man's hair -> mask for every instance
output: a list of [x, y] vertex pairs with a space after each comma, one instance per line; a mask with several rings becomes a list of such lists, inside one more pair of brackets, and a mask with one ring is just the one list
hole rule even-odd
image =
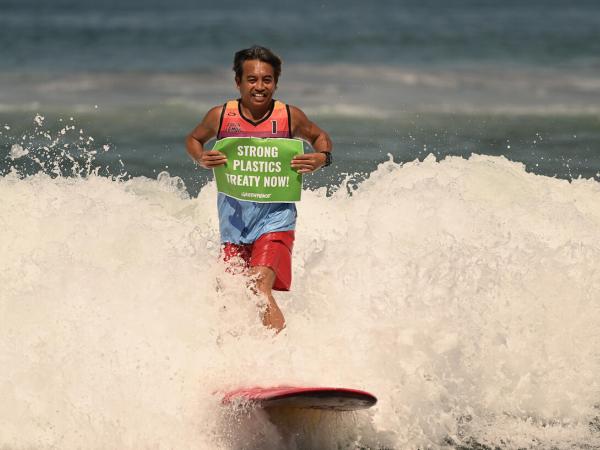
[[241, 79], [243, 74], [243, 62], [251, 60], [258, 60], [269, 64], [273, 67], [276, 84], [281, 73], [281, 68], [282, 60], [273, 52], [267, 48], [259, 46], [253, 46], [249, 48], [241, 50], [235, 53], [233, 68], [237, 79]]

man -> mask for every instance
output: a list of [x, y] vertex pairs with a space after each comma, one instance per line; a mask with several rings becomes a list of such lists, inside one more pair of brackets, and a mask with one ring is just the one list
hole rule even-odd
[[[300, 138], [309, 142], [316, 152], [295, 156], [290, 166], [300, 173], [310, 173], [331, 163], [332, 143], [327, 133], [311, 122], [301, 110], [273, 99], [281, 71], [281, 59], [267, 48], [255, 46], [235, 53], [234, 60], [235, 81], [241, 97], [210, 109], [202, 121], [187, 137], [186, 145], [189, 155], [204, 168], [212, 169], [228, 162], [224, 153], [203, 149], [206, 142], [213, 138], [221, 139], [225, 137], [251, 137]], [[238, 200], [218, 193], [218, 208], [223, 258], [226, 262], [236, 255], [243, 258], [255, 283], [255, 291], [264, 297], [267, 305], [262, 313], [262, 323], [278, 332], [285, 327], [285, 319], [272, 294], [272, 290], [289, 291], [291, 282], [291, 257], [296, 219], [296, 208], [294, 203], [260, 203]]]

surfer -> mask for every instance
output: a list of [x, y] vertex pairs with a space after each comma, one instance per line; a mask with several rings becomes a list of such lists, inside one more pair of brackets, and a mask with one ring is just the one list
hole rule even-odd
[[[273, 99], [281, 71], [281, 59], [269, 49], [257, 45], [237, 52], [234, 57], [235, 82], [241, 97], [210, 109], [203, 119], [187, 137], [186, 146], [189, 154], [202, 168], [211, 169], [226, 163], [226, 155], [218, 151], [204, 149], [204, 145], [212, 138], [243, 137], [299, 138], [311, 144], [315, 152], [294, 156], [290, 166], [299, 173], [310, 173], [331, 163], [332, 142], [328, 134], [307, 118], [304, 112], [298, 108]], [[285, 327], [285, 319], [273, 296], [272, 290], [289, 291], [291, 284], [291, 255], [294, 241], [297, 212], [294, 203], [261, 203], [237, 200], [219, 192], [217, 202], [223, 259], [226, 263], [236, 257], [242, 257], [254, 282], [253, 290], [264, 298], [266, 306], [260, 315], [264, 325], [278, 332]]]

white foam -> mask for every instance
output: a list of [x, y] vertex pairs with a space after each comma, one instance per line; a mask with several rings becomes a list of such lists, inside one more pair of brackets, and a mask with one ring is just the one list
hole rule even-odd
[[334, 385], [367, 389], [380, 397], [377, 407], [345, 421], [322, 420], [327, 433], [301, 437], [296, 448], [334, 448], [334, 441], [378, 448], [442, 448], [446, 439], [464, 443], [468, 438], [504, 448], [600, 445], [598, 437], [588, 425], [597, 414], [600, 335], [596, 332], [600, 317], [600, 184], [591, 180], [564, 181], [526, 173], [522, 165], [500, 158], [473, 155], [469, 160], [453, 157], [437, 163], [433, 157], [408, 164], [384, 163], [350, 196], [344, 187], [328, 198], [324, 190], [306, 191], [299, 207], [293, 291], [277, 295], [289, 325], [275, 340], [259, 324], [255, 307], [240, 278], [225, 274], [217, 262], [219, 248], [214, 185], [210, 184], [194, 199], [187, 198], [180, 181], [162, 173], [158, 181], [140, 178], [125, 182], [91, 176], [86, 179], [34, 176], [23, 180], [12, 174], [0, 179], [0, 247], [3, 253], [0, 274], [0, 397], [0, 444], [12, 448], [245, 448], [236, 437], [259, 448], [288, 446], [266, 418], [231, 416], [221, 409], [216, 391], [247, 385], [303, 384]]
[[29, 152], [27, 149], [23, 148], [23, 146], [19, 144], [13, 144], [11, 147], [10, 151], [8, 156], [13, 160], [20, 158], [28, 154]]

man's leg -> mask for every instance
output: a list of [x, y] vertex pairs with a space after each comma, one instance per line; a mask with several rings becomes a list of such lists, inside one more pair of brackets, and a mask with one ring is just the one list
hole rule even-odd
[[266, 306], [261, 316], [263, 324], [267, 327], [274, 329], [278, 334], [285, 326], [285, 319], [272, 294], [273, 285], [276, 278], [275, 272], [271, 268], [264, 266], [255, 266], [250, 269], [251, 274], [255, 279], [257, 294], [263, 296], [266, 302]]

